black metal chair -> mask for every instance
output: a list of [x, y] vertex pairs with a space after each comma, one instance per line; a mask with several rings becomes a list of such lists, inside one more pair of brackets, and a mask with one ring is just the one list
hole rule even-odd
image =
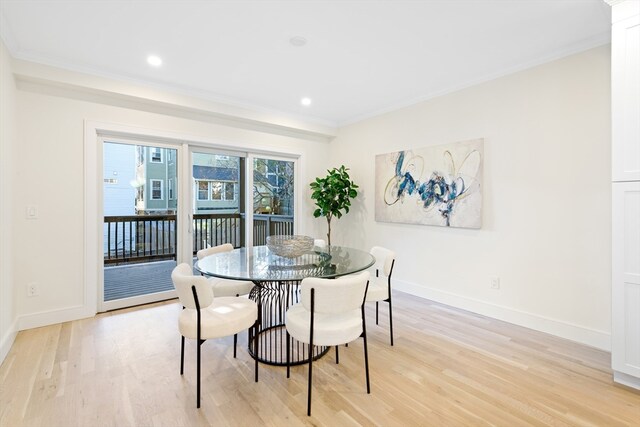
[[390, 342], [393, 347], [393, 327], [392, 304], [391, 278], [395, 261], [395, 253], [388, 249], [378, 246], [374, 246], [370, 251], [376, 260], [374, 267], [375, 271], [375, 276], [371, 277], [366, 300], [368, 302], [376, 302], [376, 325], [378, 325], [379, 316], [378, 313], [380, 301], [386, 301], [389, 305]]
[[[302, 302], [291, 307], [287, 311], [286, 315], [287, 378], [290, 374], [290, 335], [302, 343], [309, 343], [309, 355], [313, 354], [314, 345], [336, 347], [336, 363], [338, 363], [338, 346], [351, 342], [362, 336], [364, 340], [364, 353], [367, 393], [370, 393], [369, 371], [366, 328], [364, 312], [364, 305], [370, 273], [366, 271], [336, 279], [305, 278], [300, 285]], [[307, 414], [311, 416], [312, 373], [313, 357], [309, 357], [309, 366]]]
[[[215, 297], [211, 285], [205, 277], [193, 275], [191, 266], [185, 263], [177, 266], [172, 273], [172, 280], [181, 303], [184, 308], [179, 317], [179, 330], [181, 334], [181, 356], [180, 375], [184, 374], [184, 358], [185, 338], [197, 339], [197, 407], [200, 408], [201, 384], [201, 345], [208, 339], [234, 335], [246, 329], [253, 328], [254, 334], [249, 333], [249, 340], [253, 337], [255, 354], [258, 354], [258, 341], [257, 337], [258, 321], [258, 307], [256, 303], [246, 298], [234, 297]], [[256, 358], [254, 370], [255, 381], [258, 382], [258, 362]]]

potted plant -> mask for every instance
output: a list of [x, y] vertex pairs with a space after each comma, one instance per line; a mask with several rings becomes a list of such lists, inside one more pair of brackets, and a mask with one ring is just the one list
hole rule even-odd
[[357, 186], [350, 178], [347, 171], [350, 170], [343, 165], [339, 168], [334, 168], [327, 171], [329, 173], [324, 177], [318, 177], [315, 181], [310, 183], [310, 187], [312, 191], [311, 198], [314, 200], [317, 207], [314, 212], [314, 217], [318, 217], [322, 216], [326, 217], [328, 229], [327, 236], [327, 243], [331, 246], [331, 221], [334, 216], [340, 219], [342, 215], [348, 213], [351, 205], [351, 200], [357, 196]]

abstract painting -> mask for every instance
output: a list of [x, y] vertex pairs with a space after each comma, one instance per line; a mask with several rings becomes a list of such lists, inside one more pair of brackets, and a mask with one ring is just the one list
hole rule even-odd
[[482, 224], [482, 187], [483, 139], [472, 140], [378, 155], [376, 157], [375, 208], [375, 221], [387, 222], [407, 223], [466, 228], [480, 228]]

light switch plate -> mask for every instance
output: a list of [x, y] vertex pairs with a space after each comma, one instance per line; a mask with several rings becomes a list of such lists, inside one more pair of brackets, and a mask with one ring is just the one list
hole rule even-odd
[[38, 211], [37, 206], [27, 206], [26, 211], [26, 218], [29, 219], [37, 219], [38, 217]]

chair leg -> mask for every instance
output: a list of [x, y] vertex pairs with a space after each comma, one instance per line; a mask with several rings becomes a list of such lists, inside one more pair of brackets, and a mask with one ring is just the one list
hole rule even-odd
[[254, 325], [254, 352], [255, 356], [254, 360], [255, 382], [258, 382], [258, 354], [259, 349], [258, 344], [258, 323], [256, 319], [256, 323]]
[[311, 407], [312, 387], [312, 370], [313, 354], [312, 356], [313, 350], [313, 345], [309, 343], [309, 364], [308, 385], [308, 404], [307, 415], [310, 416], [311, 414]]
[[287, 330], [286, 333], [286, 369], [287, 367], [286, 374], [287, 378], [290, 378], [290, 345], [291, 347], [290, 342], [291, 339], [289, 334]]
[[184, 371], [184, 354], [185, 342], [185, 338], [183, 335], [181, 338], [181, 358], [180, 371], [180, 375], [183, 375]]
[[366, 378], [367, 394], [370, 394], [370, 383], [369, 374], [368, 353], [367, 338], [366, 329], [366, 325], [364, 311], [364, 304], [362, 310], [362, 319], [364, 346], [364, 352], [365, 366]]
[[201, 385], [201, 342], [197, 342], [197, 346], [196, 344], [197, 350], [197, 408], [200, 408]]
[[237, 355], [236, 351], [237, 343], [237, 334], [238, 333], [234, 334], [234, 345], [233, 352], [233, 356], [235, 359]]
[[378, 325], [378, 308], [379, 304], [377, 300], [376, 302], [376, 325]]
[[335, 347], [336, 357], [336, 364], [339, 364], [339, 346], [336, 345]]
[[315, 289], [311, 287], [311, 306], [310, 321], [309, 344], [309, 350], [308, 354], [309, 360], [309, 367], [308, 390], [308, 402], [307, 415], [310, 416], [311, 414], [312, 383], [312, 369], [314, 344], [314, 323], [315, 301]]
[[393, 345], [393, 335], [392, 308], [392, 304], [391, 295], [388, 300], [389, 306], [389, 312], [390, 332], [390, 341], [392, 347]]

